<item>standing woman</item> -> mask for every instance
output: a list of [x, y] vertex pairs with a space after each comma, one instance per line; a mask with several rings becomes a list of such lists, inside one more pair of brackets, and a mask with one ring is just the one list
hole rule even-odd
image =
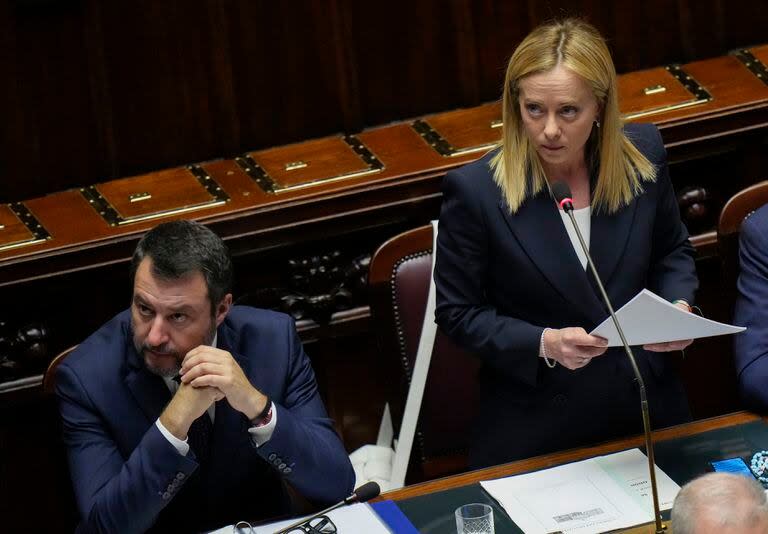
[[[448, 173], [444, 181], [435, 273], [437, 292], [436, 322], [450, 338], [482, 359], [479, 381], [480, 406], [474, 422], [470, 466], [477, 468], [642, 432], [640, 401], [632, 370], [622, 349], [606, 349], [605, 340], [587, 333], [608, 316], [570, 223], [551, 196], [549, 184], [559, 180], [570, 186], [577, 220], [613, 306], [618, 309], [645, 287], [688, 310], [698, 284], [688, 233], [682, 223], [667, 169], [666, 154], [658, 129], [650, 124], [622, 124], [618, 109], [616, 73], [607, 46], [595, 28], [579, 20], [569, 19], [537, 27], [516, 49], [507, 67], [503, 98], [503, 135], [500, 147], [474, 163]], [[647, 388], [653, 426], [659, 428], [690, 420], [685, 391], [665, 352], [679, 350], [691, 343], [684, 341], [634, 348]]]

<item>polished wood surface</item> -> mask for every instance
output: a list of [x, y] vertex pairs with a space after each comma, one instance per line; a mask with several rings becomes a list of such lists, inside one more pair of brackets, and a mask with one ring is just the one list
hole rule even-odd
[[438, 133], [453, 147], [458, 150], [479, 150], [479, 154], [486, 152], [488, 148], [501, 140], [502, 111], [501, 102], [497, 101], [468, 109], [464, 109], [446, 113], [442, 113], [424, 117], [424, 121]]
[[[324, 218], [343, 219], [347, 214], [364, 210], [379, 215], [399, 202], [429, 202], [438, 194], [443, 172], [478, 158], [499, 138], [499, 102], [422, 117], [421, 121], [459, 152], [448, 156], [436, 149], [435, 143], [411, 121], [375, 128], [360, 133], [354, 138], [376, 161], [376, 167], [357, 152], [339, 135], [248, 153], [277, 187], [271, 192], [254, 177], [242, 160], [222, 159], [198, 164], [227, 197], [226, 202], [217, 204], [187, 168], [179, 167], [95, 185], [97, 189], [126, 221], [114, 226], [93, 209], [92, 203], [74, 190], [53, 193], [23, 202], [51, 235], [44, 242], [0, 250], [0, 286], [108, 262], [121, 261], [143, 231], [160, 221], [183, 216], [200, 219], [220, 231], [225, 239], [240, 239], [252, 234], [267, 234], [278, 227], [311, 225], [311, 212], [322, 213]], [[634, 120], [650, 120], [659, 124], [673, 162], [701, 158], [714, 151], [732, 150], [749, 144], [750, 135], [763, 135], [768, 123], [768, 87], [733, 56], [723, 56], [681, 66], [710, 92], [712, 101], [666, 111], [664, 107], [692, 99], [692, 95], [662, 67], [621, 76], [622, 102], [624, 112], [653, 111], [650, 115]], [[667, 91], [645, 95], [644, 89], [665, 86]], [[712, 244], [712, 234], [703, 241]], [[154, 213], [163, 217], [145, 217]]]
[[129, 222], [144, 217], [162, 216], [177, 212], [183, 212], [188, 216], [195, 216], [194, 212], [215, 206], [216, 199], [202, 186], [188, 169], [182, 167], [154, 173], [134, 178], [128, 178], [100, 184], [95, 188], [114, 209], [119, 217]]
[[[618, 77], [619, 94], [621, 95], [621, 108], [624, 113], [629, 114], [646, 113], [648, 118], [643, 120], [663, 120], [668, 117], [669, 111], [664, 111], [667, 107], [679, 105], [695, 99], [694, 95], [687, 90], [670, 72], [661, 67], [655, 68], [622, 75]], [[653, 116], [664, 113], [661, 117]], [[691, 114], [690, 109], [685, 115]]]
[[[596, 456], [609, 454], [630, 448], [644, 446], [643, 435], [615, 441], [594, 446], [560, 452], [501, 465], [410, 486], [382, 494], [377, 500], [393, 499], [398, 500], [450, 489], [487, 480], [504, 477], [547, 468]], [[739, 412], [718, 417], [693, 422], [653, 432], [654, 442], [658, 442], [693, 435], [715, 429], [728, 427], [758, 420], [760, 416], [747, 412]]]
[[305, 186], [346, 175], [365, 172], [369, 167], [363, 159], [353, 151], [351, 147], [339, 137], [331, 137], [268, 150], [248, 153], [264, 170], [279, 187], [292, 187]]
[[4, 247], [8, 247], [33, 240], [35, 236], [11, 209], [8, 205], [0, 205], [0, 248]]
[[763, 1], [681, 0], [618, 1], [606, 6], [590, 0], [554, 0], [543, 2], [402, 0], [380, 4], [345, 0], [288, 2], [199, 0], [158, 2], [143, 0], [129, 2], [22, 0], [0, 3], [0, 65], [6, 81], [0, 91], [0, 111], [5, 119], [0, 127], [0, 202], [10, 202], [156, 170], [344, 132], [353, 133], [377, 125], [460, 107], [470, 107], [498, 99], [506, 61], [518, 43], [535, 25], [557, 16], [584, 15], [607, 37], [619, 73], [719, 56], [729, 50], [764, 42], [768, 18]]
[[744, 219], [756, 210], [768, 202], [768, 181], [764, 181], [753, 185], [741, 191], [730, 199], [725, 205], [720, 215], [718, 227], [718, 234], [720, 238], [734, 234], [738, 234]]
[[[450, 144], [462, 148], [496, 139], [499, 129], [492, 127], [508, 56], [532, 27], [554, 16], [583, 13], [606, 36], [619, 73], [629, 74], [679, 62], [716, 98], [683, 114], [654, 114], [667, 146], [674, 185], [686, 200], [680, 207], [696, 243], [702, 288], [699, 299], [707, 315], [724, 321], [721, 274], [714, 233], [719, 208], [738, 190], [767, 177], [768, 157], [764, 151], [768, 118], [764, 84], [727, 51], [764, 42], [768, 18], [763, 1], [677, 0], [623, 1], [597, 7], [593, 0], [536, 2], [422, 0], [381, 4], [342, 0], [278, 3], [251, 0], [107, 3], [98, 0], [0, 2], [0, 67], [5, 75], [0, 94], [0, 225], [0, 243], [27, 235], [8, 214], [6, 202], [22, 201], [52, 237], [47, 241], [0, 252], [0, 320], [49, 324], [48, 358], [83, 339], [129, 303], [128, 260], [141, 234], [158, 222], [182, 215], [110, 227], [78, 189], [90, 185], [108, 189], [123, 179], [118, 199], [135, 192], [136, 183], [163, 184], [162, 173], [185, 175], [185, 166], [196, 162], [227, 192], [229, 202], [189, 213], [225, 238], [236, 259], [237, 296], [250, 304], [294, 313], [328, 408], [350, 450], [374, 440], [383, 402], [383, 381], [377, 367], [365, 282], [365, 258], [390, 237], [438, 216], [444, 172], [476, 159], [482, 152], [442, 157], [412, 126], [419, 117], [431, 123]], [[47, 361], [19, 357], [20, 367], [2, 398], [4, 427], [0, 431], [5, 490], [0, 497], [0, 509], [10, 530], [24, 530], [29, 516], [68, 517], [58, 496], [67, 495], [69, 481], [39, 485], [64, 466], [49, 450], [57, 415], [40, 404], [40, 380]], [[319, 140], [338, 143], [343, 134], [354, 134], [385, 166], [380, 172], [269, 195], [234, 160], [245, 153], [276, 154], [290, 145], [288, 157], [274, 160], [288, 182], [303, 169], [286, 171], [284, 165], [307, 159], [296, 147]], [[701, 417], [738, 408], [728, 338], [694, 344], [683, 366], [694, 416]], [[283, 302], [321, 302], [340, 287], [354, 294], [343, 305], [321, 312], [282, 307]], [[312, 280], [300, 270], [343, 273], [344, 281]], [[767, 63], [768, 45], [751, 49]], [[173, 191], [169, 199], [184, 202], [184, 191]], [[339, 257], [320, 269], [314, 262]]]

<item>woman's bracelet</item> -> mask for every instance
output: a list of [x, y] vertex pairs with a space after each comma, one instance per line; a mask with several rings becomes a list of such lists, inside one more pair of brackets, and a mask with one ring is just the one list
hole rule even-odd
[[677, 299], [672, 301], [672, 305], [683, 304], [688, 308], [688, 312], [692, 312], [693, 310], [692, 306], [685, 300], [683, 299]]
[[544, 335], [549, 328], [544, 328], [541, 335], [540, 342], [540, 356], [543, 357], [546, 364], [550, 369], [556, 367], [557, 361], [555, 360], [550, 360], [547, 355], [545, 346], [544, 341]]

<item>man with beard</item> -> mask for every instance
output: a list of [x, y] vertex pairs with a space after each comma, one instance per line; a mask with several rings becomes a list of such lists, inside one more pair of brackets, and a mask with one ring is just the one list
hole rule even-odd
[[351, 492], [355, 473], [319, 397], [313, 371], [289, 316], [269, 311], [232, 305], [232, 267], [228, 251], [220, 238], [202, 225], [186, 220], [158, 225], [141, 239], [132, 258], [133, 295], [130, 309], [119, 314], [81, 344], [57, 369], [57, 390], [72, 479], [81, 519], [78, 531], [141, 532], [151, 529], [162, 532], [207, 530], [242, 519], [258, 519], [291, 512], [286, 483], [308, 500], [322, 505], [340, 500]]

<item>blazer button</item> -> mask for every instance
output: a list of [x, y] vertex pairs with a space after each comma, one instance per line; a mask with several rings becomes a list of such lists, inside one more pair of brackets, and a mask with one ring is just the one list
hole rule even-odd
[[568, 403], [568, 399], [566, 395], [562, 394], [557, 394], [552, 398], [551, 403], [553, 406], [560, 407], [564, 406]]

